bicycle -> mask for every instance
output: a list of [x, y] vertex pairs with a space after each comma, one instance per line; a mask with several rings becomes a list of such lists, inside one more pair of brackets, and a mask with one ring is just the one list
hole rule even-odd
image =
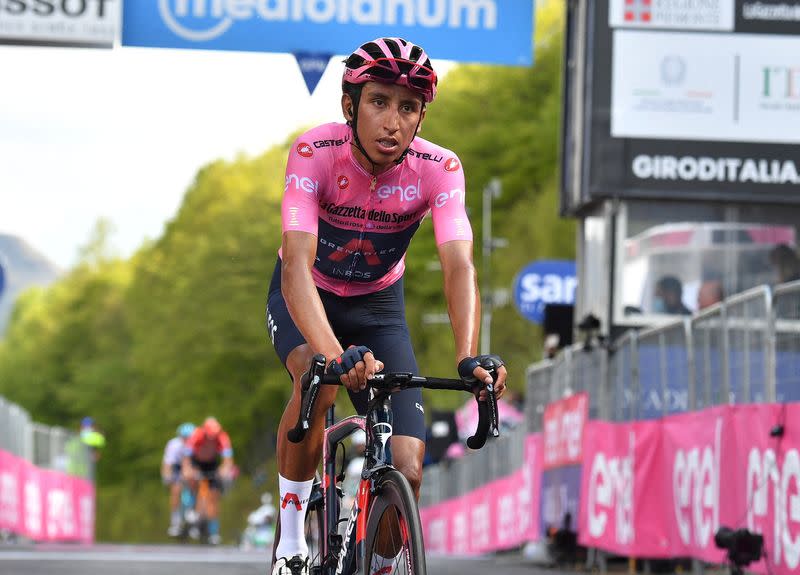
[[177, 538], [184, 541], [190, 536], [190, 530], [197, 520], [197, 515], [195, 509], [196, 497], [189, 484], [190, 483], [181, 477], [181, 488], [179, 497], [180, 529]]
[[196, 491], [193, 495], [191, 489], [187, 487], [186, 491], [193, 496], [194, 507], [186, 515], [188, 529], [187, 533], [190, 538], [205, 544], [211, 543], [209, 530], [208, 507], [212, 483], [216, 483], [221, 496], [229, 486], [229, 482], [219, 477], [218, 470], [210, 471], [203, 471], [195, 469]]
[[[409, 575], [425, 575], [426, 569], [422, 531], [416, 499], [408, 480], [392, 466], [392, 455], [388, 441], [392, 434], [391, 396], [394, 392], [416, 387], [431, 389], [463, 391], [473, 393], [478, 403], [479, 419], [475, 434], [466, 441], [471, 449], [481, 449], [490, 435], [499, 436], [497, 402], [493, 384], [469, 384], [460, 379], [428, 378], [406, 373], [376, 374], [369, 382], [370, 398], [366, 416], [351, 416], [334, 423], [334, 405], [326, 413], [323, 440], [323, 478], [315, 480], [307, 507], [305, 522], [306, 541], [309, 547], [309, 571], [311, 575], [347, 575], [359, 573], [388, 575], [397, 572]], [[336, 454], [342, 442], [359, 428], [366, 432], [365, 460], [357, 495], [351, 508], [343, 536], [339, 531], [340, 505], [343, 493], [337, 483], [342, 481], [344, 470], [338, 476], [336, 472]], [[321, 385], [341, 385], [338, 375], [325, 374], [325, 358], [321, 355], [314, 355], [309, 369], [301, 381], [301, 408], [296, 426], [288, 432], [288, 439], [295, 443], [301, 442], [310, 426], [311, 413]], [[275, 551], [280, 537], [280, 521], [278, 516], [271, 565], [276, 563]], [[373, 569], [377, 557], [392, 560], [392, 565]], [[496, 382], [496, 364], [484, 365]], [[478, 392], [486, 389], [486, 401], [478, 401]]]

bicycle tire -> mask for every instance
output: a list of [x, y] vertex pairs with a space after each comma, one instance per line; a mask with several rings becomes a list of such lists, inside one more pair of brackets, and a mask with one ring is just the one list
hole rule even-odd
[[[423, 537], [417, 502], [410, 485], [405, 477], [395, 469], [386, 472], [380, 479], [378, 490], [369, 508], [366, 531], [365, 573], [371, 573], [410, 575], [426, 575], [426, 567]], [[395, 553], [392, 565], [381, 567], [374, 563], [379, 560], [378, 547], [387, 555]], [[387, 544], [390, 550], [387, 554]]]
[[[305, 518], [304, 531], [309, 552], [309, 574], [314, 575], [322, 575], [322, 543], [324, 536], [324, 507], [320, 487], [316, 484], [311, 493]], [[281, 525], [279, 512], [277, 516], [273, 545], [271, 569], [273, 568], [277, 559], [275, 553], [280, 539]], [[320, 492], [319, 496], [314, 492]]]

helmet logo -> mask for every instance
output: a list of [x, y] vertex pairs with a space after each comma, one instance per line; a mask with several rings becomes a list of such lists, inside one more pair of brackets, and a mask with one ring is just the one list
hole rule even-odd
[[457, 171], [460, 167], [460, 163], [457, 158], [451, 156], [446, 162], [444, 166], [445, 170], [451, 172]]
[[296, 150], [299, 155], [305, 158], [310, 158], [314, 155], [313, 149], [308, 143], [302, 142], [298, 144]]
[[349, 179], [344, 175], [340, 175], [337, 179], [337, 184], [340, 190], [345, 190], [349, 185]]

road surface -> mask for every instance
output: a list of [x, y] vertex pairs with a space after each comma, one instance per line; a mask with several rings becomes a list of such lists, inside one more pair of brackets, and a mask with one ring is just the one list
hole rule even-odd
[[[0, 574], [5, 575], [232, 575], [265, 575], [269, 556], [263, 552], [245, 552], [228, 547], [210, 548], [195, 546], [163, 546], [99, 545], [89, 547], [52, 545], [32, 547], [16, 546], [0, 547]], [[532, 567], [516, 555], [496, 558], [459, 559], [428, 557], [428, 574], [433, 575], [484, 575], [488, 573], [499, 575], [555, 575], [558, 571]]]

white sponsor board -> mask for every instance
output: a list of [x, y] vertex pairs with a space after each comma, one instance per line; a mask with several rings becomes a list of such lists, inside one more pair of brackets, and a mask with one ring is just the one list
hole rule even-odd
[[735, 14], [734, 0], [610, 0], [609, 13], [609, 27], [624, 27], [703, 30], [730, 31], [734, 30]]
[[800, 37], [785, 36], [705, 34], [616, 30], [613, 43], [611, 135], [617, 137], [779, 143], [800, 143]]
[[120, 21], [120, 0], [0, 0], [0, 43], [26, 43], [113, 47]]

